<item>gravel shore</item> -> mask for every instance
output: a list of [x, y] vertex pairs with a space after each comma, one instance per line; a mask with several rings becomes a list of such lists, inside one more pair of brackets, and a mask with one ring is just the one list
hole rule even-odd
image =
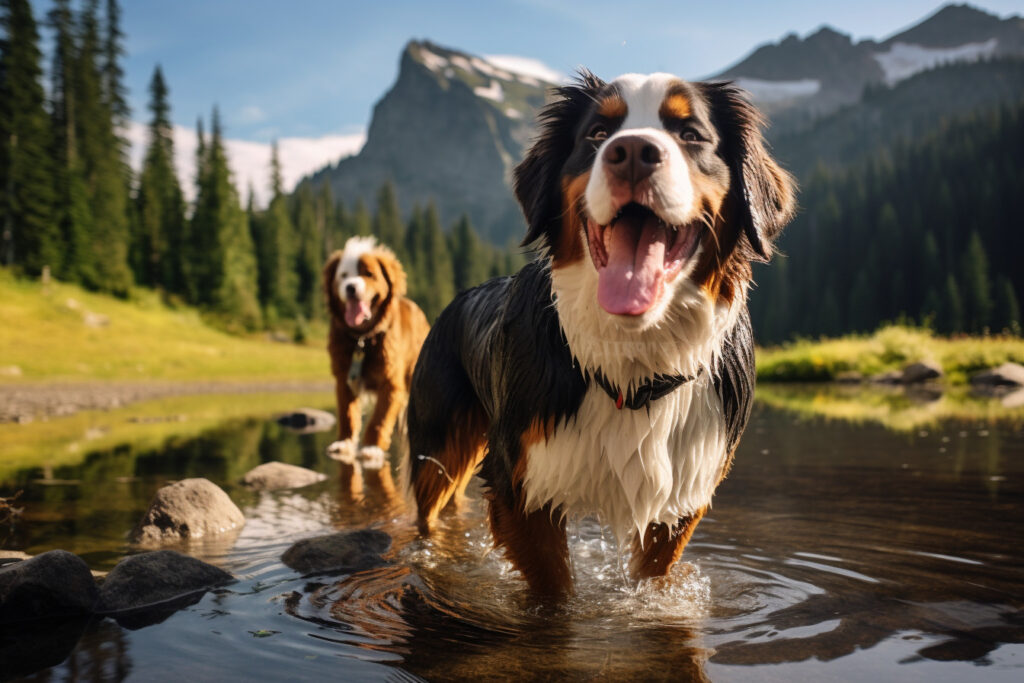
[[207, 394], [241, 394], [248, 393], [333, 391], [332, 381], [314, 382], [212, 382], [104, 382], [20, 384], [0, 385], [0, 423], [26, 423], [30, 421], [70, 415], [83, 410], [109, 410], [140, 401], [175, 396]]

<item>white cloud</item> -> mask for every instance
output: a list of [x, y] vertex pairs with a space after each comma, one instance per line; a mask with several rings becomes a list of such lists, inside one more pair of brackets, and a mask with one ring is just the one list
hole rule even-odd
[[[329, 135], [316, 138], [282, 138], [277, 141], [285, 190], [290, 192], [301, 178], [329, 164], [359, 152], [365, 141], [365, 132], [346, 135]], [[265, 206], [269, 199], [270, 190], [269, 185], [271, 149], [270, 144], [240, 140], [226, 139], [225, 146], [234, 182], [244, 202], [248, 197], [249, 186], [253, 188], [257, 205]], [[186, 198], [191, 201], [195, 195], [195, 156], [198, 145], [196, 133], [193, 129], [174, 125], [175, 167]], [[131, 145], [131, 164], [136, 171], [141, 168], [148, 142], [148, 127], [143, 124], [132, 121], [126, 135]]]
[[499, 68], [529, 79], [535, 79], [551, 83], [562, 83], [568, 80], [565, 75], [553, 69], [537, 59], [513, 55], [485, 55], [484, 58], [493, 65]]

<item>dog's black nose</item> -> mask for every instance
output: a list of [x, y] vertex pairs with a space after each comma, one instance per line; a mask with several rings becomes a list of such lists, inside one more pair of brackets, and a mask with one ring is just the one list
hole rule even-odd
[[603, 160], [610, 173], [620, 180], [627, 182], [634, 186], [651, 175], [662, 162], [666, 155], [662, 147], [655, 141], [647, 137], [639, 135], [625, 135], [616, 138], [607, 146], [603, 153]]
[[355, 298], [356, 294], [356, 287], [352, 284], [348, 284], [345, 288], [347, 298]]

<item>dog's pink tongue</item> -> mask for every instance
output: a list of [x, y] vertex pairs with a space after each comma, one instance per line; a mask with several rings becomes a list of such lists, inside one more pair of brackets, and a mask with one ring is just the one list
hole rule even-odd
[[667, 247], [667, 229], [653, 216], [625, 216], [606, 229], [605, 244], [608, 256], [607, 265], [599, 270], [598, 302], [608, 313], [620, 315], [641, 315], [653, 305], [658, 297], [664, 270], [664, 260]]
[[350, 327], [357, 327], [363, 324], [370, 316], [370, 309], [368, 303], [355, 299], [349, 299], [346, 304], [345, 315], [346, 324]]

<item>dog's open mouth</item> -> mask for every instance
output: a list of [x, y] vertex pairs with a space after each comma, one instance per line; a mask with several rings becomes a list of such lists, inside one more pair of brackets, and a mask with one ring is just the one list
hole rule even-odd
[[618, 315], [641, 315], [651, 308], [660, 296], [665, 282], [675, 276], [695, 251], [701, 231], [700, 224], [668, 225], [651, 209], [634, 201], [622, 207], [607, 225], [599, 225], [592, 219], [587, 219], [587, 235], [591, 257], [598, 274], [598, 302], [606, 312]]
[[347, 325], [352, 328], [359, 327], [368, 321], [372, 315], [372, 309], [369, 301], [363, 301], [357, 298], [351, 298], [346, 300], [345, 315], [345, 320]]

